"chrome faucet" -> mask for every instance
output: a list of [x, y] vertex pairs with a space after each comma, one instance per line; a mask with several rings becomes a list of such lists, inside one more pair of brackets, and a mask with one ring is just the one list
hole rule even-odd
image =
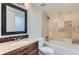
[[14, 37], [14, 41], [17, 41], [17, 38]]
[[17, 37], [15, 37], [11, 38], [15, 40], [13, 41], [19, 41], [21, 38], [21, 36]]
[[18, 42], [21, 38], [21, 37], [20, 35], [17, 39]]

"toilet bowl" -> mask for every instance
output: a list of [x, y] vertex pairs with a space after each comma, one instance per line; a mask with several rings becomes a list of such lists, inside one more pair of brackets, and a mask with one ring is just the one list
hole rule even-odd
[[39, 40], [38, 44], [40, 52], [42, 52], [42, 54], [49, 55], [53, 55], [54, 54], [54, 50], [51, 48], [47, 46], [44, 46], [44, 38], [38, 38], [38, 42]]
[[54, 50], [52, 48], [46, 47], [41, 47], [43, 48], [39, 48], [39, 49], [43, 54], [48, 55], [53, 55], [54, 54]]

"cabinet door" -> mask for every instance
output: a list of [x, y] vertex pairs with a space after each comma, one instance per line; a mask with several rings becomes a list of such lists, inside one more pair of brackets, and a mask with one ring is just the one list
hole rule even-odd
[[38, 53], [37, 49], [34, 49], [28, 52], [23, 54], [24, 55], [38, 55]]
[[22, 54], [25, 55], [38, 55], [38, 43], [36, 43], [32, 44], [32, 45], [28, 47], [28, 52], [26, 51]]
[[31, 44], [27, 47], [19, 48], [21, 49], [23, 49], [18, 52], [17, 51], [17, 55], [22, 55], [27, 54], [28, 56], [28, 52], [29, 52], [35, 49], [36, 47], [37, 49], [37, 43], [33, 43]]

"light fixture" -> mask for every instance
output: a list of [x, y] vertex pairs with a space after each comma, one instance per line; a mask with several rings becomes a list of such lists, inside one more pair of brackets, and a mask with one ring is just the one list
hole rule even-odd
[[29, 3], [24, 3], [24, 7], [29, 8], [31, 7], [31, 4]]
[[25, 7], [26, 8], [30, 8], [31, 6], [31, 4], [29, 3], [16, 3], [18, 4]]
[[43, 7], [47, 5], [45, 3], [41, 3], [40, 6]]

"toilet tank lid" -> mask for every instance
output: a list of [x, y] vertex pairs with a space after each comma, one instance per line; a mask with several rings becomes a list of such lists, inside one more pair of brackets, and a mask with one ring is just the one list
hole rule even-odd
[[37, 38], [37, 40], [44, 40], [44, 38]]

